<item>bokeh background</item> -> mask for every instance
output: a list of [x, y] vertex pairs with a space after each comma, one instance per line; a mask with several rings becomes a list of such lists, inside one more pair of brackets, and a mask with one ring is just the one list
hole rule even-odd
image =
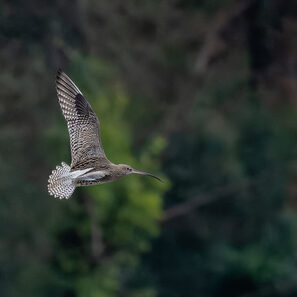
[[[259, 0], [78, 0], [74, 1], [2, 0], [0, 4], [0, 274], [0, 297], [291, 297], [297, 295], [297, 1]], [[77, 189], [70, 200], [55, 200], [47, 194], [47, 179], [52, 169], [62, 161], [70, 163], [69, 140], [65, 122], [58, 104], [55, 88], [55, 74], [60, 67], [74, 80], [93, 106], [101, 122], [103, 142], [107, 156], [115, 163], [127, 163], [139, 169], [155, 173], [166, 181], [162, 184], [148, 177], [130, 176], [111, 184]]]

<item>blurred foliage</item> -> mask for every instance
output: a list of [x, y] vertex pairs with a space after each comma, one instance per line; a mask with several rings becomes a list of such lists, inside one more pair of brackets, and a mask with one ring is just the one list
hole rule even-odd
[[[127, 274], [139, 264], [139, 255], [150, 248], [150, 239], [157, 236], [159, 232], [158, 221], [161, 217], [162, 204], [160, 195], [166, 188], [166, 184], [159, 184], [150, 179], [144, 179], [136, 177], [126, 179], [100, 187], [89, 187], [78, 190], [78, 195], [88, 201], [80, 201], [76, 208], [75, 213], [79, 218], [77, 222], [73, 222], [63, 228], [59, 227], [58, 235], [60, 239], [64, 238], [57, 248], [61, 251], [55, 261], [59, 268], [60, 273], [72, 274], [72, 286], [76, 287], [78, 296], [116, 296], [120, 288], [119, 281], [124, 282], [126, 278], [123, 274]], [[112, 70], [97, 59], [73, 53], [72, 57], [73, 77], [74, 81], [80, 81], [79, 86], [90, 102], [95, 112], [100, 115], [100, 122], [102, 129], [102, 139], [107, 156], [116, 163], [123, 161], [136, 168], [139, 162], [133, 155], [131, 144], [132, 140], [131, 129], [129, 125], [129, 99], [119, 81], [115, 79], [115, 75]], [[139, 158], [142, 165], [148, 170], [158, 171], [158, 157], [164, 148], [165, 143], [161, 137], [154, 137], [146, 145]], [[60, 121], [59, 125], [50, 128], [48, 143], [58, 142], [67, 133], [64, 121]], [[93, 261], [97, 262], [96, 257], [107, 257], [101, 265], [95, 268]], [[96, 250], [92, 250], [92, 242], [99, 241], [95, 247]], [[98, 225], [95, 232], [92, 224]], [[74, 241], [75, 244], [68, 247], [69, 243]]]
[[[297, 247], [296, 182], [297, 131], [296, 54], [296, 5], [293, 0], [252, 0], [234, 1], [230, 0], [94, 1], [14, 1], [0, 1], [0, 142], [0, 192], [1, 196], [0, 219], [0, 296], [9, 297], [295, 297], [297, 288], [296, 251]], [[69, 201], [51, 199], [46, 188], [49, 172], [62, 161], [71, 163], [67, 128], [57, 102], [54, 81], [56, 70], [61, 67], [74, 80], [87, 98], [100, 119], [102, 139], [107, 156], [115, 163], [126, 163], [138, 169], [156, 173], [166, 180], [163, 184], [142, 176], [130, 176], [110, 184], [77, 189]]]

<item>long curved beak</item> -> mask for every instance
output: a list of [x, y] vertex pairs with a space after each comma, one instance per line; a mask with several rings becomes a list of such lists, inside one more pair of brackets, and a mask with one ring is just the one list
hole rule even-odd
[[150, 173], [144, 172], [137, 170], [133, 169], [132, 172], [132, 173], [141, 175], [145, 175], [150, 176], [160, 181], [161, 182], [163, 182], [160, 178]]

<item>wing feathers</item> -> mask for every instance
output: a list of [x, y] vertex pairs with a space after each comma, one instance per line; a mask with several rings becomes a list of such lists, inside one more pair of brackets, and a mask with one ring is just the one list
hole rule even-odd
[[104, 151], [101, 143], [98, 118], [87, 101], [78, 88], [68, 76], [63, 71], [59, 70], [57, 75], [56, 86], [59, 102], [64, 116], [66, 120], [70, 137], [70, 141], [72, 160], [71, 168], [73, 168], [77, 163], [81, 163], [85, 159], [92, 157], [98, 158], [101, 157], [105, 157]]
[[57, 89], [61, 90], [60, 91], [65, 93], [74, 98], [78, 93], [74, 93], [76, 92], [68, 87], [70, 86], [65, 85], [61, 80], [59, 81], [57, 81]]
[[92, 112], [92, 110], [90, 106], [83, 96], [81, 94], [77, 94], [75, 98], [75, 102], [76, 110], [79, 115], [89, 115], [90, 112]]
[[61, 71], [63, 70], [58, 70], [57, 77], [57, 82], [61, 82], [60, 83], [65, 85], [69, 87], [71, 91], [72, 89], [76, 95], [78, 93], [82, 94], [81, 92], [71, 79], [63, 72]]

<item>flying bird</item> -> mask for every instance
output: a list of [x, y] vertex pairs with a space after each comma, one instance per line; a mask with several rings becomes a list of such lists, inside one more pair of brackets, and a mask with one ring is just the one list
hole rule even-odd
[[56, 87], [59, 103], [67, 123], [70, 139], [71, 157], [72, 161], [70, 166], [63, 162], [52, 171], [48, 181], [48, 190], [49, 194], [62, 199], [64, 198], [69, 199], [77, 186], [87, 186], [111, 182], [130, 174], [137, 174], [151, 176], [161, 181], [158, 177], [149, 173], [137, 170], [128, 165], [122, 164], [115, 164], [109, 161], [106, 156], [102, 144], [100, 134], [100, 126], [98, 118], [90, 105], [79, 89], [69, 77], [63, 71], [58, 70], [56, 81]]

